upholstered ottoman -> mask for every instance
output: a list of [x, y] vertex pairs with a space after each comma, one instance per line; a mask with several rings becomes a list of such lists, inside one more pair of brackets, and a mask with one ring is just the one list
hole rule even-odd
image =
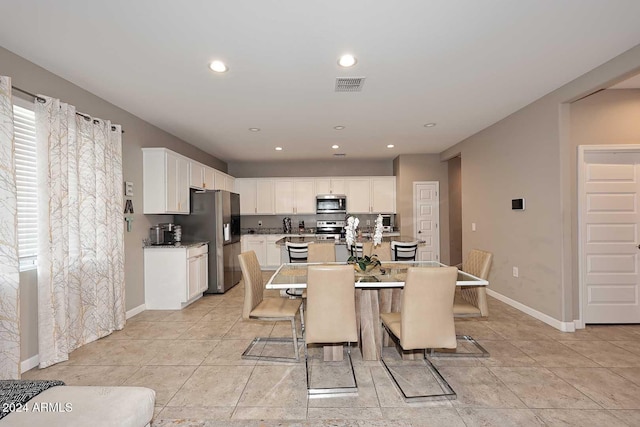
[[144, 427], [149, 425], [153, 416], [155, 400], [155, 391], [151, 389], [142, 387], [61, 386], [57, 386], [46, 390], [29, 400], [21, 412], [12, 412], [0, 420], [0, 427], [32, 427], [36, 426], [53, 427], [70, 427], [74, 426], [93, 427]]

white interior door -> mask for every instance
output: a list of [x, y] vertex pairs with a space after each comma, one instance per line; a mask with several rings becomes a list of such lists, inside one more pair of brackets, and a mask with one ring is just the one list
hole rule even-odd
[[640, 213], [638, 195], [640, 172], [640, 153], [585, 152], [582, 165], [581, 182], [581, 218], [580, 222], [581, 266], [581, 279], [584, 323], [640, 323], [639, 284], [640, 272], [638, 267]]
[[432, 182], [414, 182], [414, 238], [425, 241], [425, 243], [418, 246], [417, 260], [423, 261], [440, 260], [439, 252], [440, 248], [439, 227], [439, 182], [434, 181]]

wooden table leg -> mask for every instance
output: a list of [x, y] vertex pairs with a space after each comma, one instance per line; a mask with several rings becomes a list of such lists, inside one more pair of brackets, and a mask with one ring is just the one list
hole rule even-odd
[[382, 337], [379, 314], [380, 314], [378, 289], [363, 289], [359, 300], [360, 324], [360, 344], [363, 360], [380, 360], [380, 348]]

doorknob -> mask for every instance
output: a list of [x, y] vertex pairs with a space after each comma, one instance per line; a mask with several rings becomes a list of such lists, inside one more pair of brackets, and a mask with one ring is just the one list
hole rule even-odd
[[637, 248], [640, 249], [640, 245], [638, 245]]
[[[418, 234], [421, 234], [422, 233], [420, 229], [418, 232]], [[640, 244], [638, 248], [640, 249]]]

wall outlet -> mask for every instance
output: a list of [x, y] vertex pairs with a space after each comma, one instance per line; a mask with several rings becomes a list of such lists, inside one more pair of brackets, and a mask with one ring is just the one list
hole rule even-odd
[[476, 224], [475, 222], [471, 224], [471, 231], [474, 232], [476, 231]]
[[366, 220], [366, 225], [369, 226], [371, 225], [371, 221], [370, 220]]
[[258, 221], [258, 226], [262, 226], [262, 221]]
[[519, 276], [519, 271], [518, 267], [515, 267], [514, 265], [513, 270], [513, 277], [518, 278]]

